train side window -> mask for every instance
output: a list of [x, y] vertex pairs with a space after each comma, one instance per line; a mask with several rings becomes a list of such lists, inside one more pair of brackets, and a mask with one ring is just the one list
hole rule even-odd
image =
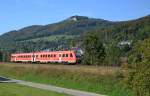
[[56, 54], [54, 54], [54, 57], [56, 57]]
[[61, 54], [59, 54], [59, 57], [61, 57]]
[[42, 59], [42, 54], [41, 57]]
[[66, 57], [68, 57], [68, 54], [66, 54]]
[[47, 56], [50, 57], [50, 54]]
[[74, 54], [70, 53], [70, 57], [73, 57], [73, 55]]
[[62, 57], [65, 57], [65, 55], [64, 53]]
[[36, 55], [36, 58], [38, 58], [38, 55]]

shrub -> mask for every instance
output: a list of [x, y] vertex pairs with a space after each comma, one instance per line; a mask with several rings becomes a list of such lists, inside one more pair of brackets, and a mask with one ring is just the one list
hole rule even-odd
[[142, 61], [144, 62], [137, 63], [137, 65], [136, 70], [132, 73], [130, 73], [131, 78], [130, 76], [131, 79], [132, 77], [131, 84], [132, 86], [130, 87], [132, 87], [135, 94], [135, 96], [150, 96], [150, 69], [149, 71], [150, 66], [150, 62], [148, 61]]
[[127, 80], [126, 80], [129, 86], [134, 92], [134, 96], [150, 96], [150, 68], [149, 70], [150, 66], [150, 39], [149, 39], [142, 41], [138, 42], [134, 48], [134, 58], [132, 54], [132, 59], [130, 56], [130, 62], [132, 61], [131, 69], [128, 70], [129, 74]]

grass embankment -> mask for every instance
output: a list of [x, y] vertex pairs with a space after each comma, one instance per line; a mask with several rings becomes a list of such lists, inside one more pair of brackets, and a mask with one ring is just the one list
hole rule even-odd
[[7, 83], [0, 83], [0, 96], [67, 96], [65, 95], [53, 92], [42, 90], [34, 88], [22, 86], [22, 85], [13, 84]]
[[100, 67], [88, 66], [64, 65], [50, 65], [24, 64], [0, 64], [0, 75], [5, 76], [11, 77], [13, 78], [25, 80], [35, 82], [50, 84], [63, 87], [69, 88], [76, 89], [93, 92], [103, 94], [105, 94], [109, 96], [131, 96], [131, 91], [124, 88], [121, 83], [121, 78], [120, 78], [114, 74], [119, 71], [121, 70], [119, 68], [109, 67]]

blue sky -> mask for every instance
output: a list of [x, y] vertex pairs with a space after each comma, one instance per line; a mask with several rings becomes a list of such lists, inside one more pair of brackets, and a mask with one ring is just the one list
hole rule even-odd
[[135, 19], [140, 17], [145, 16], [150, 14], [150, 0], [1, 0], [0, 3], [0, 34], [7, 32], [11, 30], [17, 30], [24, 27], [31, 25], [43, 25], [57, 22], [67, 18], [74, 15], [78, 15], [87, 16], [95, 18], [99, 18], [114, 21], [121, 21]]

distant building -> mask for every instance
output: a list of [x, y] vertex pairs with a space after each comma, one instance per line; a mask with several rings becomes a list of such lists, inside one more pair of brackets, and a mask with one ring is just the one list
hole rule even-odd
[[77, 20], [76, 16], [74, 16], [70, 18], [70, 20], [74, 21], [78, 21]]
[[126, 46], [127, 44], [130, 48], [131, 47], [132, 41], [122, 41], [120, 42], [119, 42], [117, 46], [120, 48]]

